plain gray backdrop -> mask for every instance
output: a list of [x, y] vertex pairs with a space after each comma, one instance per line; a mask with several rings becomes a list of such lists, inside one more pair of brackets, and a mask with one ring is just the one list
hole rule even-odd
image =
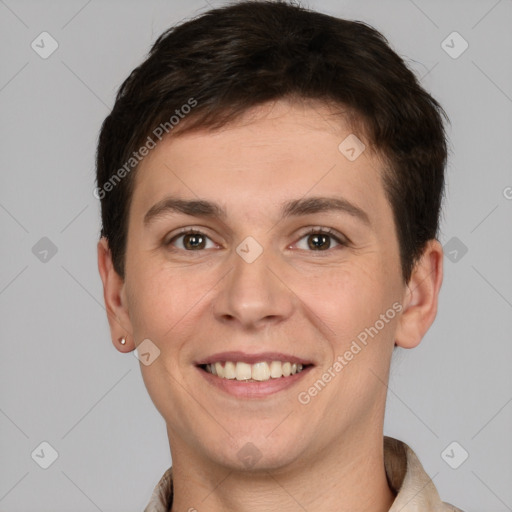
[[[1, 371], [0, 376], [0, 512], [142, 511], [156, 483], [171, 463], [165, 424], [147, 394], [134, 353], [122, 354], [112, 347], [95, 257], [100, 227], [99, 202], [94, 196], [94, 154], [100, 125], [113, 105], [115, 92], [129, 72], [142, 61], [158, 35], [173, 24], [223, 3], [215, 0], [131, 1], [42, 1], [0, 0], [0, 110], [1, 169], [0, 210], [1, 239], [0, 294]], [[468, 511], [503, 512], [512, 510], [512, 228], [512, 0], [451, 1], [403, 0], [311, 0], [303, 4], [332, 15], [364, 21], [381, 31], [448, 113], [450, 146], [446, 196], [440, 239], [445, 247], [445, 277], [436, 321], [418, 349], [396, 353], [389, 386], [385, 433], [404, 440], [414, 449], [444, 499]]]

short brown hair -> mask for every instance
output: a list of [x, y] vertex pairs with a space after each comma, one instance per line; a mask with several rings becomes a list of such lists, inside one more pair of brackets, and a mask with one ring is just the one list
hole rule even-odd
[[[159, 37], [151, 49], [147, 59], [132, 72], [119, 89], [113, 109], [102, 125], [97, 151], [97, 181], [102, 213], [102, 235], [108, 239], [116, 271], [123, 277], [128, 214], [137, 162], [133, 157], [134, 152], [152, 137], [157, 127], [169, 134], [204, 128], [217, 129], [232, 121], [252, 107], [284, 98], [316, 99], [341, 108], [351, 122], [388, 164], [382, 180], [393, 212], [400, 250], [403, 279], [408, 283], [414, 265], [429, 239], [436, 238], [443, 194], [447, 146], [442, 116], [449, 120], [441, 106], [422, 88], [414, 74], [391, 48], [383, 35], [363, 22], [346, 20], [313, 11], [285, 1], [244, 1], [212, 10], [168, 30]], [[193, 106], [183, 115], [185, 105]]]

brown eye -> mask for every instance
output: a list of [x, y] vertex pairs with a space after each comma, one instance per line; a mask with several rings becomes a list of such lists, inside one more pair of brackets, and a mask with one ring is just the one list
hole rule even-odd
[[308, 238], [308, 248], [315, 250], [325, 250], [330, 248], [331, 242], [331, 238], [329, 235], [321, 234], [315, 234], [311, 235], [308, 235], [307, 240]]
[[[187, 251], [197, 251], [206, 249], [214, 247], [215, 245], [204, 233], [193, 231], [186, 231], [174, 237], [168, 241], [166, 245], [172, 245], [179, 249]], [[210, 242], [210, 246], [207, 246], [208, 242]]]
[[326, 251], [337, 246], [347, 246], [347, 243], [342, 235], [338, 235], [338, 233], [326, 228], [313, 228], [304, 234], [296, 245], [299, 249], [313, 251], [317, 252]]
[[188, 234], [186, 235], [185, 235], [183, 240], [183, 244], [186, 249], [204, 249], [205, 241], [205, 237], [199, 234]]

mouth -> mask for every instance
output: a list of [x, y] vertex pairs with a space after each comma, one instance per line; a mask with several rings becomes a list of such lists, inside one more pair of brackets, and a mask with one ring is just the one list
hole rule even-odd
[[240, 352], [231, 352], [219, 354], [198, 362], [196, 366], [208, 383], [225, 392], [238, 398], [261, 398], [289, 388], [302, 379], [309, 370], [314, 367], [314, 363], [290, 355], [274, 353], [253, 354], [251, 355]]
[[271, 362], [262, 361], [251, 364], [239, 361], [238, 362], [230, 361], [219, 362], [201, 365], [200, 366], [204, 371], [221, 379], [232, 380], [247, 382], [264, 382], [273, 379], [280, 379], [289, 377], [302, 372], [306, 368], [312, 365], [304, 365], [300, 363], [294, 363], [287, 361], [272, 360]]

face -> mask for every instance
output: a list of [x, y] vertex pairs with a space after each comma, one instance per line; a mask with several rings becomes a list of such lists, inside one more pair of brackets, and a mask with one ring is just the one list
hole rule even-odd
[[380, 435], [389, 365], [406, 290], [402, 278], [397, 237], [391, 209], [382, 185], [382, 164], [367, 148], [352, 162], [338, 147], [351, 132], [342, 119], [333, 116], [325, 106], [279, 102], [252, 110], [240, 121], [218, 131], [189, 133], [160, 142], [141, 163], [136, 175], [129, 219], [124, 281], [119, 289], [125, 322], [137, 345], [146, 339], [161, 352], [149, 365], [140, 364], [143, 378], [153, 402], [166, 421], [173, 457], [183, 453], [205, 463], [229, 467], [282, 468], [317, 458], [356, 436]]

